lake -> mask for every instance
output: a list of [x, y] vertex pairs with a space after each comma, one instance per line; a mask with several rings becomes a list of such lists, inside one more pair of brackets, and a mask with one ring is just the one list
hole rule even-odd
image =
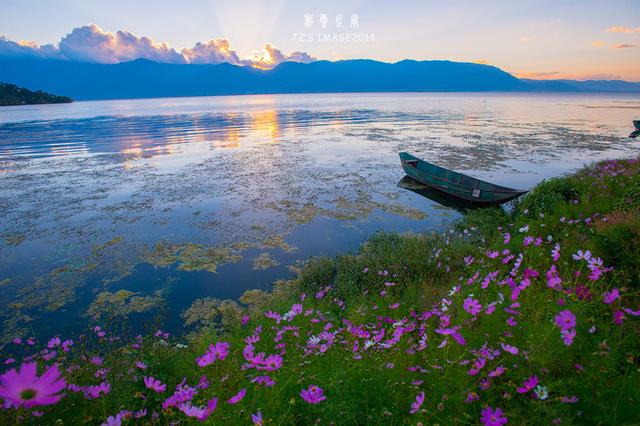
[[640, 143], [629, 139], [632, 119], [640, 118], [639, 95], [535, 94], [396, 93], [392, 94], [315, 94], [209, 97], [79, 102], [71, 104], [6, 107], [0, 108], [0, 337], [4, 341], [14, 336], [80, 333], [87, 325], [127, 318], [133, 332], [160, 326], [175, 333], [183, 329], [183, 313], [195, 300], [207, 297], [236, 300], [248, 289], [269, 289], [274, 280], [291, 278], [296, 268], [309, 257], [354, 252], [367, 237], [378, 231], [429, 232], [446, 229], [461, 213], [397, 186], [403, 175], [397, 152], [407, 151], [426, 160], [506, 186], [528, 189], [547, 177], [560, 175], [597, 159], [636, 156]]

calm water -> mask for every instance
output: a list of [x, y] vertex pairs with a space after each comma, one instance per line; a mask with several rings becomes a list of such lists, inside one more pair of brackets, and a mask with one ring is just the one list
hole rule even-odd
[[640, 118], [640, 97], [601, 95], [399, 94], [329, 94], [220, 97], [82, 102], [65, 105], [6, 107], [0, 109], [0, 334], [3, 340], [16, 334], [75, 333], [93, 321], [125, 316], [138, 325], [153, 320], [176, 332], [184, 324], [180, 314], [197, 299], [207, 297], [236, 299], [248, 288], [268, 289], [274, 280], [291, 277], [291, 267], [312, 256], [355, 251], [363, 240], [378, 230], [428, 232], [445, 228], [459, 213], [397, 186], [403, 175], [396, 153], [405, 151], [449, 167], [508, 186], [527, 189], [544, 178], [568, 172], [591, 160], [636, 155], [639, 144], [627, 139], [632, 119]]

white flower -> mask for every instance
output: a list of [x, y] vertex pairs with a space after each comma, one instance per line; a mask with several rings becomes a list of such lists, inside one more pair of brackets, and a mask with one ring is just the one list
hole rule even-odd
[[539, 385], [534, 389], [534, 391], [535, 395], [541, 400], [546, 400], [548, 397], [548, 390], [545, 386]]

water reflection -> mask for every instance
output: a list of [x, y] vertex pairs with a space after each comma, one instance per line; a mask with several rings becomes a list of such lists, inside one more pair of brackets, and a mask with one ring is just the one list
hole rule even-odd
[[432, 188], [417, 181], [406, 175], [397, 184], [398, 187], [410, 191], [444, 206], [455, 210], [461, 213], [465, 213], [470, 210], [480, 208], [469, 201], [457, 198], [436, 189]]

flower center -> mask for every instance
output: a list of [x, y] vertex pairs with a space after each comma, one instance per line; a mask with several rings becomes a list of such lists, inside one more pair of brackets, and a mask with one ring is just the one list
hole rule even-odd
[[21, 399], [25, 400], [29, 400], [33, 399], [36, 395], [36, 391], [32, 389], [26, 389], [22, 391], [20, 395]]

